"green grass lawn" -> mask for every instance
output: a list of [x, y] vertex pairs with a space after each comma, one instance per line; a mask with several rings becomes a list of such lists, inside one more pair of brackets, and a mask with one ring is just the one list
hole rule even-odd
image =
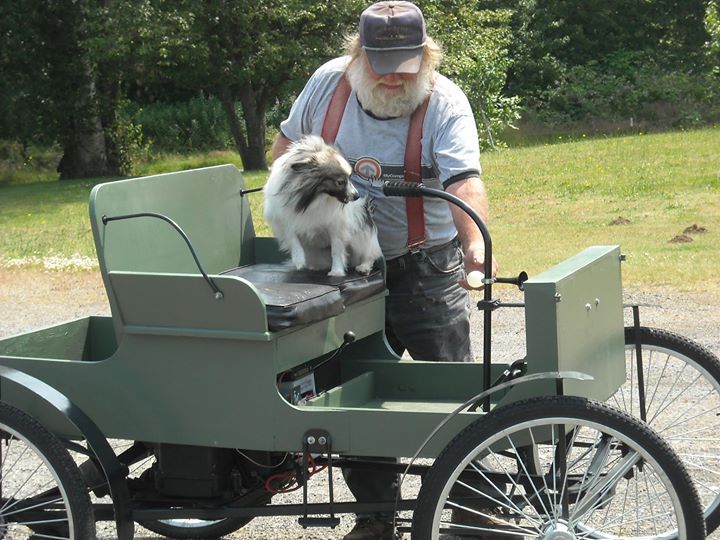
[[[532, 275], [592, 244], [620, 244], [628, 258], [623, 271], [626, 284], [635, 287], [664, 285], [687, 290], [716, 290], [720, 288], [720, 156], [720, 127], [685, 132], [590, 139], [500, 150], [483, 154], [483, 175], [490, 193], [492, 214], [491, 229], [502, 275], [509, 275], [525, 269]], [[47, 257], [95, 259], [87, 211], [87, 197], [92, 186], [100, 180], [11, 184], [0, 186], [0, 265], [32, 265]], [[147, 165], [138, 172], [143, 175], [230, 162], [239, 164], [237, 157], [229, 151], [185, 157], [170, 156]], [[694, 241], [687, 243], [668, 242], [694, 223], [708, 232], [688, 235]], [[246, 173], [246, 183], [251, 187], [263, 185], [267, 173]], [[256, 193], [251, 199], [254, 215], [261, 216], [262, 196]], [[265, 224], [257, 222], [259, 234], [270, 234]], [[622, 224], [610, 224], [620, 218], [628, 222]]]
[[[497, 151], [483, 156], [484, 176], [491, 198], [492, 230], [501, 273], [512, 273], [521, 268], [533, 274], [590, 244], [620, 244], [628, 259], [624, 267], [624, 281], [637, 287], [648, 284], [700, 290], [720, 287], [720, 173], [720, 128], [695, 131], [587, 140]], [[687, 235], [694, 240], [689, 243], [668, 243], [693, 223], [708, 230], [705, 234]], [[613, 225], [621, 217], [627, 224]]]

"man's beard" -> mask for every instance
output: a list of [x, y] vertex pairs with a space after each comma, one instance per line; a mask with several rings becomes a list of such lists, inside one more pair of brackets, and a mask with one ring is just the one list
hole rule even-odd
[[423, 66], [414, 80], [402, 80], [402, 86], [400, 90], [388, 91], [381, 85], [381, 81], [373, 78], [368, 72], [369, 68], [364, 65], [365, 59], [359, 59], [351, 63], [347, 70], [347, 76], [352, 88], [356, 91], [357, 96], [363, 108], [375, 116], [382, 118], [390, 118], [408, 116], [421, 104], [430, 91], [432, 84], [432, 77], [433, 71]]

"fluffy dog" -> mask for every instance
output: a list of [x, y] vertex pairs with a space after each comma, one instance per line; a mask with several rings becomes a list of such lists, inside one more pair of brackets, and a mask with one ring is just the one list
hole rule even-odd
[[348, 267], [362, 274], [369, 273], [375, 260], [382, 255], [377, 238], [377, 230], [371, 218], [367, 204], [350, 181], [351, 167], [338, 151], [316, 136], [306, 136], [290, 145], [289, 150], [275, 161], [265, 188], [265, 200], [264, 215], [278, 241], [282, 250], [290, 254], [291, 260], [297, 269], [329, 270], [329, 276], [344, 276]]

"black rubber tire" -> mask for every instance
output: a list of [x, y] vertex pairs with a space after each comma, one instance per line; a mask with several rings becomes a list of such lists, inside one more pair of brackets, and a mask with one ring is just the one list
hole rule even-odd
[[[75, 540], [95, 540], [96, 534], [94, 515], [86, 485], [75, 463], [59, 439], [28, 414], [4, 402], [0, 402], [0, 431], [10, 438], [1, 443], [4, 459], [11, 452], [14, 444], [22, 446], [27, 450], [21, 454], [21, 460], [3, 459], [1, 476], [3, 494], [22, 493], [17, 491], [18, 483], [13, 484], [13, 473], [16, 464], [34, 459], [33, 455], [40, 459], [34, 460], [38, 466], [20, 467], [16, 474], [26, 475], [31, 474], [29, 478], [22, 477], [19, 482], [23, 489], [34, 484], [29, 481], [31, 476], [47, 471], [47, 478], [54, 474], [57, 489], [67, 514], [68, 524], [62, 534], [67, 534]], [[0, 512], [0, 532], [3, 537], [12, 538], [13, 518], [17, 519], [16, 514]], [[38, 534], [56, 534], [56, 529], [51, 526], [40, 527], [36, 525], [32, 527]], [[46, 493], [48, 486], [43, 484], [38, 488]], [[16, 522], [16, 526], [26, 526]]]
[[151, 531], [166, 537], [171, 538], [185, 539], [189, 538], [198, 539], [213, 539], [221, 537], [231, 533], [241, 528], [251, 521], [252, 518], [226, 518], [203, 525], [201, 521], [193, 522], [194, 524], [187, 523], [187, 526], [175, 525], [170, 522], [155, 520], [137, 522], [143, 527]]
[[[425, 477], [419, 494], [412, 525], [412, 540], [438, 539], [439, 531], [434, 531], [436, 518], [445, 506], [447, 496], [452, 497], [457, 485], [455, 481], [459, 472], [470, 470], [473, 475], [478, 467], [479, 451], [485, 452], [492, 447], [492, 457], [503, 456], [508, 452], [494, 453], [502, 437], [516, 437], [526, 424], [536, 427], [542, 425], [564, 425], [576, 423], [598, 429], [612, 437], [611, 441], [620, 441], [626, 444], [607, 445], [616, 453], [623, 448], [635, 448], [636, 456], [642, 456], [644, 474], [635, 473], [640, 470], [635, 462], [629, 471], [638, 475], [618, 476], [613, 488], [627, 478], [636, 479], [640, 484], [642, 474], [658, 477], [660, 487], [667, 490], [667, 497], [645, 497], [650, 501], [656, 499], [662, 502], [669, 499], [673, 506], [668, 510], [663, 506], [663, 512], [672, 511], [680, 527], [681, 540], [692, 540], [706, 538], [701, 504], [693, 484], [681, 461], [666, 442], [640, 421], [607, 405], [582, 398], [549, 396], [517, 402], [493, 411], [473, 423], [454, 438], [443, 451]], [[614, 490], [601, 495], [612, 504], [615, 497]], [[528, 508], [536, 511], [542, 496], [538, 496]], [[547, 533], [525, 532], [526, 537], [541, 537]], [[584, 493], [597, 489], [591, 479]], [[581, 502], [585, 476], [579, 486], [580, 494], [576, 499]], [[516, 489], [522, 481], [519, 476], [512, 480]], [[549, 521], [534, 525], [536, 531], [545, 526]], [[557, 521], [558, 516], [549, 511], [545, 515]], [[590, 500], [590, 511], [600, 510]], [[546, 456], [557, 456], [557, 452], [548, 452]], [[605, 479], [609, 476], [595, 475], [595, 478]], [[519, 525], [509, 525], [508, 532]], [[612, 467], [617, 467], [617, 461], [611, 461]], [[545, 497], [550, 493], [545, 484]], [[587, 526], [582, 537], [587, 538]], [[573, 465], [585, 462], [579, 459]], [[534, 498], [530, 493], [525, 500]], [[626, 490], [624, 496], [633, 492]], [[462, 469], [466, 464], [471, 469]], [[585, 520], [584, 514], [579, 518]], [[562, 490], [555, 488], [556, 493]]]
[[[639, 335], [645, 369], [651, 372], [645, 381], [647, 399], [654, 397], [658, 405], [649, 404], [647, 418], [648, 424], [668, 442], [683, 460], [698, 489], [702, 501], [708, 534], [716, 529], [720, 523], [720, 470], [717, 466], [716, 446], [720, 425], [720, 360], [708, 349], [689, 339], [668, 331], [646, 327], [639, 327]], [[625, 327], [626, 359], [633, 364], [628, 367], [628, 380], [622, 389], [612, 397], [609, 403], [635, 416], [640, 416], [637, 395], [630, 392], [630, 386], [637, 385], [635, 359], [636, 332], [634, 327]], [[716, 439], [712, 449], [703, 461], [703, 452], [697, 448], [697, 440]], [[689, 387], [693, 387], [697, 399], [688, 401]], [[671, 361], [682, 368], [673, 370], [667, 367]], [[657, 390], [664, 379], [669, 390]], [[656, 413], [661, 408], [664, 412]], [[621, 399], [617, 398], [624, 392]]]

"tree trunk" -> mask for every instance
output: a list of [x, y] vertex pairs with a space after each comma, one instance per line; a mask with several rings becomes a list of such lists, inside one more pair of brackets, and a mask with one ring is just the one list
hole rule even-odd
[[244, 131], [235, 109], [235, 98], [230, 89], [224, 86], [220, 88], [220, 99], [227, 117], [232, 135], [237, 149], [242, 159], [244, 170], [267, 170], [267, 165], [265, 154], [265, 116], [266, 108], [262, 102], [257, 100], [255, 95], [249, 84], [240, 89], [239, 96], [244, 118], [245, 129]]
[[99, 117], [94, 117], [93, 122], [94, 130], [83, 129], [72, 134], [64, 145], [62, 157], [57, 168], [60, 175], [60, 180], [104, 176], [108, 174], [106, 149], [103, 129]]
[[72, 112], [71, 131], [65, 139], [63, 146], [63, 155], [57, 167], [61, 180], [92, 177], [105, 176], [113, 173], [108, 168], [106, 141], [102, 123], [98, 113], [95, 101], [96, 94], [95, 85], [90, 74], [90, 67], [86, 66], [87, 80], [79, 91], [77, 102]]
[[241, 157], [244, 165], [247, 146], [241, 124], [235, 109], [235, 100], [228, 87], [222, 86], [219, 92], [219, 97], [227, 118], [229, 127], [237, 150]]

